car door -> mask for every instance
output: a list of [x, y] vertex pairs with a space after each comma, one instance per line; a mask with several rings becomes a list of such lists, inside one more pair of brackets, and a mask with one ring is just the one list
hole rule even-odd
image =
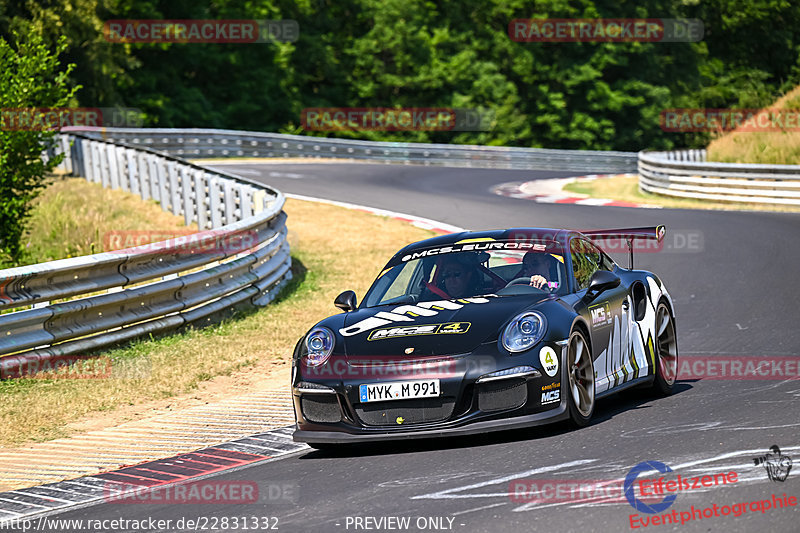
[[628, 381], [638, 374], [638, 370], [631, 365], [631, 360], [629, 336], [632, 322], [632, 309], [627, 287], [622, 284], [615, 288], [604, 291], [590, 301], [584, 300], [591, 277], [598, 270], [613, 271], [618, 268], [613, 261], [588, 240], [581, 238], [573, 238], [570, 244], [571, 260], [577, 296], [580, 298], [577, 310], [589, 324], [596, 384], [596, 392], [600, 393]]

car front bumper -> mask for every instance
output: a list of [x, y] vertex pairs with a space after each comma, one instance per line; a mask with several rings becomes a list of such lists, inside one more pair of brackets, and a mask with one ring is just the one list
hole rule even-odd
[[[555, 422], [568, 417], [566, 395], [568, 376], [566, 367], [566, 341], [558, 341], [540, 344], [527, 356], [499, 359], [488, 369], [484, 366], [480, 373], [473, 372], [455, 373], [441, 379], [442, 398], [417, 400], [395, 400], [383, 402], [359, 403], [358, 386], [364, 379], [334, 379], [309, 381], [306, 376], [299, 376], [293, 386], [293, 397], [297, 428], [293, 436], [295, 441], [313, 443], [347, 443], [446, 437], [515, 429]], [[539, 352], [545, 345], [554, 348], [561, 362], [559, 372], [550, 378], [539, 364]], [[511, 375], [486, 379], [491, 374], [528, 365], [537, 371], [523, 376]], [[545, 400], [545, 392], [558, 397], [557, 401]]]

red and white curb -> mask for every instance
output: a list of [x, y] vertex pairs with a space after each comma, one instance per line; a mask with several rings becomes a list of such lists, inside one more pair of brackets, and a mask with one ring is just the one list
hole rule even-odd
[[631, 202], [600, 198], [593, 198], [586, 195], [575, 193], [566, 194], [563, 190], [564, 186], [571, 183], [578, 183], [613, 177], [636, 177], [638, 174], [593, 174], [579, 177], [538, 180], [523, 182], [512, 182], [504, 183], [494, 187], [491, 191], [496, 194], [509, 197], [530, 200], [540, 203], [547, 203], [600, 206], [624, 207], [657, 209], [662, 207], [655, 205], [639, 204]]
[[0, 530], [21, 528], [29, 530], [36, 530], [32, 520], [74, 509], [105, 503], [125, 503], [125, 496], [142, 491], [154, 491], [167, 486], [202, 480], [224, 472], [233, 472], [255, 464], [282, 458], [291, 454], [310, 450], [307, 444], [294, 442], [292, 438], [294, 426], [287, 426], [214, 446], [170, 457], [84, 477], [0, 493]]

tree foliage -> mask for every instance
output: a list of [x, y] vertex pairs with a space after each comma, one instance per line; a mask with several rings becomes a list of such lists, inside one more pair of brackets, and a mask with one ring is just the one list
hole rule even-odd
[[[144, 110], [149, 127], [209, 127], [347, 136], [371, 139], [469, 143], [562, 148], [635, 150], [705, 145], [709, 135], [665, 132], [658, 127], [661, 110], [677, 107], [759, 107], [800, 82], [800, 3], [793, 0], [137, 0], [10, 0], [0, 10], [0, 35], [12, 28], [28, 28], [52, 42], [56, 35], [65, 34], [69, 44], [61, 59], [78, 64], [70, 79], [85, 87], [79, 98], [84, 106], [124, 105]], [[514, 18], [595, 18], [599, 17], [696, 18], [705, 22], [705, 37], [698, 43], [523, 43], [509, 39], [508, 24]], [[295, 19], [300, 25], [300, 38], [294, 43], [248, 44], [117, 44], [102, 39], [102, 23], [109, 19]], [[469, 107], [490, 109], [495, 116], [492, 130], [481, 132], [303, 132], [300, 119], [302, 110], [311, 107], [374, 107]]]
[[62, 157], [42, 158], [42, 153], [52, 145], [55, 132], [30, 129], [15, 129], [7, 113], [25, 108], [60, 107], [67, 105], [73, 97], [77, 88], [71, 88], [68, 79], [72, 66], [62, 70], [58, 55], [67, 49], [66, 39], [60, 39], [52, 53], [39, 35], [33, 34], [22, 40], [17, 34], [14, 45], [0, 37], [0, 111], [6, 114], [4, 127], [0, 128], [0, 262], [17, 261], [22, 253], [19, 242], [32, 201], [41, 189], [46, 173], [50, 171], [61, 161]]

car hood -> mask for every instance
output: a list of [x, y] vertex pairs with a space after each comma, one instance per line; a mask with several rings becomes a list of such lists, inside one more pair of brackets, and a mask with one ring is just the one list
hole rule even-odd
[[402, 360], [406, 361], [425, 359], [435, 356], [464, 354], [473, 351], [482, 343], [494, 341], [498, 336], [500, 328], [515, 315], [550, 297], [533, 298], [527, 296], [490, 297], [443, 301], [438, 306], [436, 302], [423, 302], [417, 305], [386, 306], [358, 309], [343, 316], [344, 320], [337, 332], [337, 337], [343, 340], [345, 353], [349, 362], [359, 362], [375, 360], [388, 361]]

